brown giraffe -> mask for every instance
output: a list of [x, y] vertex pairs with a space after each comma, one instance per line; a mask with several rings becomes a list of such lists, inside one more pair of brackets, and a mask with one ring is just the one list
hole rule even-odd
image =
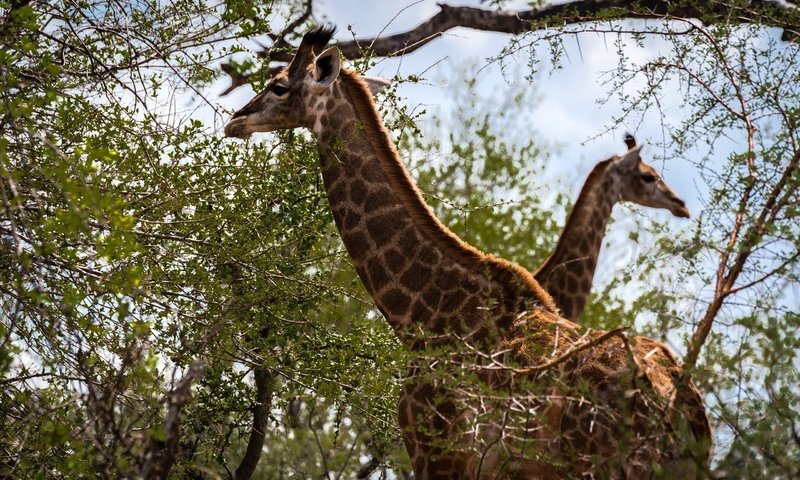
[[[617, 156], [598, 163], [586, 179], [553, 253], [534, 273], [534, 277], [551, 296], [560, 310], [562, 317], [578, 322], [591, 290], [594, 275], [607, 224], [614, 206], [619, 201], [630, 201], [647, 207], [668, 209], [674, 216], [687, 218], [691, 215], [685, 204], [661, 178], [655, 169], [640, 159], [638, 155]], [[628, 133], [625, 138], [626, 147], [632, 149], [637, 145], [634, 137]]]
[[442, 225], [425, 203], [399, 157], [361, 76], [341, 66], [338, 48], [324, 49], [334, 30], [321, 28], [306, 34], [292, 62], [226, 124], [225, 134], [244, 139], [254, 132], [301, 127], [311, 128], [319, 144], [321, 171], [335, 222], [358, 274], [375, 303], [414, 357], [399, 403], [399, 424], [417, 479], [540, 479], [575, 478], [592, 471], [596, 478], [650, 478], [658, 465], [675, 472], [693, 471], [707, 459], [687, 455], [687, 446], [710, 439], [700, 396], [676, 397], [675, 385], [681, 369], [663, 360], [670, 355], [665, 346], [651, 340], [583, 331], [575, 324], [556, 315], [555, 305], [527, 270], [469, 247]]

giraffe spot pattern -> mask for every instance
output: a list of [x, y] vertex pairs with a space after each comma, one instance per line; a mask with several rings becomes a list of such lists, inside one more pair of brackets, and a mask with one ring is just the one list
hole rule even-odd
[[406, 257], [402, 254], [396, 249], [392, 248], [388, 250], [383, 254], [387, 267], [390, 271], [395, 274], [400, 273], [406, 265]]
[[352, 202], [357, 205], [363, 205], [365, 200], [367, 196], [367, 188], [363, 181], [359, 179], [355, 179], [350, 183], [349, 188], [349, 197]]
[[367, 271], [369, 275], [370, 281], [373, 291], [380, 291], [390, 280], [389, 276], [381, 262], [378, 259], [374, 258], [367, 263]]
[[357, 155], [349, 155], [347, 158], [346, 168], [350, 177], [353, 177], [357, 176], [357, 172], [361, 169], [363, 162], [362, 158]]
[[401, 232], [396, 245], [398, 249], [406, 254], [409, 258], [413, 258], [420, 247], [421, 242], [415, 230], [409, 226], [409, 228]]
[[395, 219], [390, 215], [381, 215], [367, 219], [367, 229], [369, 235], [377, 245], [382, 245], [391, 241], [394, 236], [398, 233], [398, 225]]
[[562, 305], [559, 305], [564, 315], [568, 317], [573, 315], [574, 309], [574, 302], [572, 298], [566, 297], [562, 299]]
[[412, 308], [412, 321], [416, 323], [416, 322], [420, 322], [426, 324], [434, 314], [433, 310], [431, 310], [422, 300], [417, 300], [414, 304]]
[[436, 278], [435, 285], [439, 288], [444, 291], [450, 290], [459, 287], [459, 278], [458, 273], [451, 269], [443, 269]]
[[345, 199], [346, 190], [346, 186], [345, 182], [341, 181], [332, 185], [328, 190], [328, 195], [330, 204], [339, 207]]
[[365, 165], [359, 172], [361, 176], [364, 180], [372, 185], [378, 185], [385, 184], [386, 180], [383, 175], [380, 169], [369, 165]]
[[382, 189], [375, 192], [369, 193], [366, 199], [366, 203], [370, 206], [370, 211], [378, 211], [388, 206], [392, 206], [397, 205], [391, 193]]
[[355, 268], [358, 275], [367, 290], [370, 291], [371, 287], [369, 282], [369, 278], [367, 274], [366, 269], [361, 265], [355, 265]]
[[473, 297], [469, 300], [468, 300], [463, 309], [462, 309], [465, 314], [464, 318], [466, 322], [466, 326], [470, 328], [476, 327], [483, 319], [483, 314], [479, 309], [483, 303], [477, 297]]
[[430, 265], [434, 265], [439, 262], [440, 255], [437, 251], [427, 246], [420, 250], [418, 257], [418, 261], [424, 264]]
[[430, 282], [434, 270], [426, 266], [416, 262], [400, 277], [400, 283], [402, 284], [411, 291], [418, 292]]
[[575, 291], [577, 288], [577, 281], [575, 276], [573, 275], [568, 275], [567, 280], [567, 289], [570, 291]]
[[592, 221], [592, 226], [594, 230], [598, 231], [602, 229], [603, 229], [604, 225], [603, 219], [599, 216], [595, 216]]
[[[347, 248], [348, 252], [355, 262], [362, 260], [367, 252], [369, 245], [362, 232], [350, 234], [348, 233], [342, 233], [343, 241]], [[361, 274], [362, 279], [365, 277]]]
[[331, 115], [335, 118], [341, 118], [349, 113], [351, 110], [349, 106], [345, 104], [341, 104], [334, 109], [332, 104], [328, 109], [328, 111], [332, 111]]
[[445, 333], [450, 325], [451, 320], [449, 316], [444, 315], [441, 309], [437, 313], [437, 315], [433, 317], [433, 322], [427, 325], [434, 334], [440, 334]]
[[[583, 252], [588, 252], [594, 249], [592, 245], [591, 232], [589, 234], [585, 235], [581, 238], [580, 245], [579, 249], [573, 252], [572, 256], [576, 258], [580, 258], [584, 257]], [[569, 262], [572, 263], [576, 263], [581, 264], [586, 263], [583, 261], [578, 262]]]
[[353, 230], [357, 228], [361, 221], [361, 217], [359, 213], [355, 210], [347, 209], [344, 214], [342, 224], [344, 230]]
[[338, 181], [341, 176], [341, 169], [337, 167], [331, 155], [323, 154], [321, 156], [322, 166], [322, 170], [323, 176], [327, 185], [334, 185]]
[[423, 299], [428, 306], [435, 310], [438, 310], [439, 304], [442, 297], [442, 293], [440, 289], [434, 287], [426, 289], [423, 293]]
[[454, 290], [444, 294], [443, 298], [440, 305], [440, 312], [452, 312], [456, 310], [461, 304], [465, 297], [463, 292], [459, 290]]
[[398, 315], [399, 316], [405, 314], [409, 309], [411, 298], [398, 288], [392, 288], [382, 295], [381, 298], [390, 314]]

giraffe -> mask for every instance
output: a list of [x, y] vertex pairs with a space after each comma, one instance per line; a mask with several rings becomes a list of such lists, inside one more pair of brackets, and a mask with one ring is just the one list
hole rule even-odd
[[[686, 205], [663, 180], [655, 169], [640, 159], [631, 157], [631, 161], [624, 161], [623, 157], [613, 157], [596, 164], [584, 184], [551, 256], [534, 272], [534, 276], [541, 286], [549, 293], [560, 310], [562, 317], [578, 322], [590, 293], [605, 230], [613, 208], [618, 201], [630, 201], [647, 207], [668, 209], [675, 217], [689, 218], [690, 214]], [[628, 133], [625, 138], [626, 145], [630, 150], [636, 146], [636, 139]]]
[[[656, 463], [675, 471], [685, 471], [708, 459], [685, 458], [686, 444], [709, 439], [702, 399], [675, 399], [677, 366], [660, 364], [669, 351], [656, 341], [582, 330], [571, 321], [558, 317], [554, 302], [526, 269], [468, 246], [442, 224], [425, 203], [399, 157], [373, 101], [369, 86], [357, 73], [341, 66], [340, 52], [334, 47], [324, 49], [335, 31], [321, 26], [305, 35], [292, 61], [225, 124], [225, 135], [245, 139], [255, 132], [307, 127], [315, 134], [319, 150], [321, 171], [334, 221], [357, 274], [376, 305], [413, 358], [398, 403], [398, 422], [417, 479], [548, 479], [577, 477], [590, 470], [605, 478], [649, 478]], [[638, 157], [638, 147], [625, 154]]]

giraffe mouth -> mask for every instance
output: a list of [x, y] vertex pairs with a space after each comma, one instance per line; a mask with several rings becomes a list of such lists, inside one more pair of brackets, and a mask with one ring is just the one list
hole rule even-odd
[[684, 201], [678, 199], [674, 201], [675, 205], [671, 210], [674, 216], [681, 218], [690, 218], [690, 212]]
[[251, 135], [252, 131], [248, 128], [247, 116], [233, 117], [225, 126], [224, 131], [225, 136], [245, 139]]
[[676, 217], [683, 218], [689, 218], [691, 217], [690, 213], [687, 208], [686, 210], [684, 207], [684, 209], [674, 212], [673, 212]]

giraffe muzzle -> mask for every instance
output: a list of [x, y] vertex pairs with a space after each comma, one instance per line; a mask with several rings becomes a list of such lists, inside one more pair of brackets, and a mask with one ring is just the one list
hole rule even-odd
[[249, 137], [251, 133], [247, 127], [247, 116], [233, 116], [224, 127], [224, 136], [245, 139]]
[[670, 209], [674, 216], [681, 218], [690, 218], [690, 212], [684, 201], [676, 197], [673, 202], [674, 203], [674, 207]]

